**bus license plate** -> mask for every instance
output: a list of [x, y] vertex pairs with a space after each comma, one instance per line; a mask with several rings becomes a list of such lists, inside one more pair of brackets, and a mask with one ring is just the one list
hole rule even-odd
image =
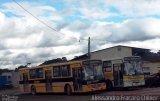
[[92, 88], [97, 88], [97, 85], [91, 85]]
[[140, 84], [138, 83], [133, 83], [133, 86], [138, 86]]

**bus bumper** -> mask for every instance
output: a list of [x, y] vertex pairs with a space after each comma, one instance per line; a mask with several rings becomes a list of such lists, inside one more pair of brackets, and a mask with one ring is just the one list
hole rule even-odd
[[124, 82], [124, 87], [131, 87], [144, 86], [145, 85], [145, 81], [144, 80], [140, 80], [137, 82], [131, 81], [133, 80], [129, 80]]

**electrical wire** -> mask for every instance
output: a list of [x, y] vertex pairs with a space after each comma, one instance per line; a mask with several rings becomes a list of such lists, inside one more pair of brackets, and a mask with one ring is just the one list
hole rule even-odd
[[15, 3], [20, 7], [26, 12], [29, 14], [41, 23], [54, 31], [60, 34], [65, 34], [63, 33], [58, 32], [55, 28], [54, 28], [48, 25], [48, 24], [41, 20], [30, 12], [26, 9], [20, 4], [15, 0], [11, 0], [15, 2], [13, 3]]
[[[60, 34], [65, 34], [63, 33], [62, 33], [58, 31], [54, 28], [50, 26], [46, 23], [38, 18], [26, 9], [20, 4], [15, 0], [13, 0], [16, 4], [29, 14], [37, 20], [49, 28]], [[79, 41], [85, 40], [89, 40], [87, 39], [80, 39], [77, 41], [81, 42]], [[91, 39], [94, 40], [102, 40], [100, 39]], [[104, 41], [104, 40], [103, 39], [103, 41]]]

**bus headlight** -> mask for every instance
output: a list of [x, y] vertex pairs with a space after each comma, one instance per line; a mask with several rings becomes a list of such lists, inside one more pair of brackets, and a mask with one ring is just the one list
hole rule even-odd
[[132, 82], [129, 80], [125, 80], [124, 83], [124, 87], [127, 87], [132, 86]]
[[87, 76], [88, 81], [89, 80], [93, 80], [94, 78], [94, 76]]

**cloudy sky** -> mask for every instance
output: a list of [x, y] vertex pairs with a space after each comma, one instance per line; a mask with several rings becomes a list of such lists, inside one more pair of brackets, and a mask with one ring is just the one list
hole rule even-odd
[[154, 51], [160, 50], [160, 0], [15, 0], [0, 0], [0, 64], [0, 68], [14, 68], [20, 65], [24, 65], [28, 62], [31, 62], [33, 64], [37, 64], [49, 59], [66, 56], [69, 59], [87, 52], [87, 39], [90, 35], [91, 39], [91, 49], [92, 51], [109, 47], [117, 45], [124, 45], [144, 48], [148, 48]]

